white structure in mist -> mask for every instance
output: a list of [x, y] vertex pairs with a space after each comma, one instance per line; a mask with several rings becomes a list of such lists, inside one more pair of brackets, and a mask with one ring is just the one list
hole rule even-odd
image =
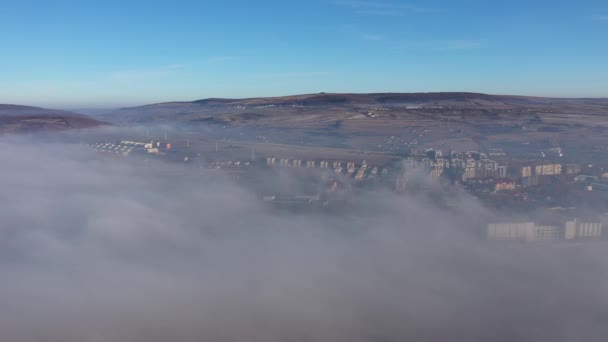
[[276, 164], [276, 157], [268, 157], [267, 159], [266, 157], [267, 165], [270, 166], [275, 166]]
[[586, 222], [576, 219], [566, 222], [564, 226], [535, 225], [533, 222], [517, 223], [492, 223], [487, 225], [487, 240], [500, 240], [523, 241], [564, 240], [568, 241], [585, 240], [598, 240], [604, 237], [602, 229], [604, 225], [608, 224], [608, 214], [601, 215], [601, 222]]
[[566, 222], [565, 231], [565, 239], [568, 240], [578, 239], [582, 240], [591, 239], [600, 239], [602, 236], [602, 223], [598, 222], [582, 222], [577, 219]]
[[534, 240], [559, 240], [561, 236], [561, 230], [559, 226], [538, 226], [538, 225], [534, 227]]
[[494, 223], [488, 225], [487, 234], [487, 238], [490, 240], [516, 240], [529, 241], [534, 240], [535, 236], [535, 224], [532, 222], [527, 222], [523, 223]]

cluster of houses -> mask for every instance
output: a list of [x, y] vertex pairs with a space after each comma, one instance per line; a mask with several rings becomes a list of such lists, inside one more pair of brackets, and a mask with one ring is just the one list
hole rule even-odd
[[135, 151], [140, 151], [144, 149], [145, 143], [140, 142], [128, 141], [122, 141], [116, 144], [112, 143], [102, 143], [88, 144], [95, 152], [102, 153], [110, 153], [122, 156], [128, 156]]
[[238, 161], [212, 161], [208, 163], [208, 167], [214, 169], [236, 168], [245, 168], [250, 167], [252, 166], [252, 162], [248, 161], [240, 161], [236, 160]]
[[472, 179], [487, 178], [507, 178], [507, 167], [498, 163], [488, 158], [486, 154], [475, 151], [463, 152], [452, 152], [447, 155], [438, 150], [428, 149], [422, 154], [407, 158], [405, 162], [408, 167], [422, 167], [430, 173], [433, 178], [438, 178], [448, 173], [450, 173], [457, 177], [460, 181], [465, 182]]
[[118, 143], [107, 143], [109, 142], [89, 144], [89, 146], [96, 152], [106, 154], [108, 153], [126, 157], [135, 153], [161, 155], [165, 153], [166, 151], [171, 150], [171, 143], [151, 142], [122, 141]]
[[581, 172], [581, 166], [575, 164], [539, 163], [534, 165], [513, 163], [509, 165], [502, 164], [489, 158], [487, 154], [475, 151], [461, 152], [451, 152], [445, 156], [441, 151], [429, 149], [422, 153], [406, 159], [405, 164], [406, 169], [421, 168], [434, 178], [445, 177], [456, 183], [461, 183], [473, 188], [495, 191], [513, 190], [520, 186], [525, 187], [547, 184], [554, 182], [562, 175], [574, 176]]

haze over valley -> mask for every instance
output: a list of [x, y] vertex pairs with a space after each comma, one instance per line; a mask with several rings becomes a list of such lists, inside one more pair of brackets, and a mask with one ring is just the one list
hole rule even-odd
[[0, 267], [0, 342], [574, 342], [606, 342], [608, 333], [608, 70], [608, 1], [578, 1], [316, 0], [300, 1], [22, 0], [4, 2], [0, 11]]

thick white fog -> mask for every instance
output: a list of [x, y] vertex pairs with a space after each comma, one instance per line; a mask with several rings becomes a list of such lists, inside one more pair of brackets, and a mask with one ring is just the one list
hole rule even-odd
[[181, 166], [98, 159], [77, 145], [45, 145], [23, 141], [0, 142], [0, 342], [55, 342], [334, 341], [605, 341], [608, 331], [608, 246], [602, 244], [508, 245], [486, 243], [477, 236], [478, 226], [489, 214], [475, 200], [463, 195], [457, 211], [442, 210], [423, 196], [411, 197], [380, 193], [357, 199], [351, 214], [290, 214], [270, 210], [247, 190], [214, 173], [202, 171], [195, 176]]

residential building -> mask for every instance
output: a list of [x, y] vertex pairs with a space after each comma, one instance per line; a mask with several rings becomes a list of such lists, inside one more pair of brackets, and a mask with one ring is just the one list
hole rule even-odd
[[530, 241], [534, 240], [535, 236], [535, 224], [532, 222], [527, 222], [523, 223], [493, 223], [488, 225], [487, 230], [487, 238], [490, 240], [511, 240]]
[[583, 222], [577, 219], [566, 222], [565, 231], [565, 240], [573, 240], [600, 239], [602, 236], [602, 222]]

